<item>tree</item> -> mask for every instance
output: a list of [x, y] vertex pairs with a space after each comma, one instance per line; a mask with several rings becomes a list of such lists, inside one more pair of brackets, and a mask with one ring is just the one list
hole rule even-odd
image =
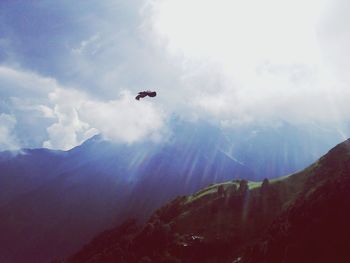
[[223, 197], [225, 193], [225, 190], [223, 185], [222, 184], [218, 187], [217, 192], [217, 193], [219, 197]]
[[240, 183], [238, 191], [241, 193], [245, 193], [247, 192], [249, 188], [248, 183], [248, 181], [243, 179], [243, 180], [240, 181]]
[[261, 193], [264, 194], [268, 191], [269, 187], [269, 183], [270, 184], [268, 179], [266, 178], [265, 178], [262, 183], [261, 188]]

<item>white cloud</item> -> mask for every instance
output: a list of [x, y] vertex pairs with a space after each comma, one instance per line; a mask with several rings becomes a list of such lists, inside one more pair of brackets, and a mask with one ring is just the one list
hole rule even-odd
[[154, 1], [154, 27], [160, 34], [168, 40], [169, 46], [172, 51], [182, 51], [186, 56], [207, 57], [222, 60], [227, 63], [231, 64], [233, 59], [243, 65], [247, 63], [255, 63], [259, 60], [267, 58], [280, 61], [290, 60], [294, 61], [298, 58], [304, 60], [314, 53], [310, 44], [314, 37], [314, 24], [317, 19], [322, 1], [303, 1], [299, 0], [289, 1], [268, 0], [264, 1], [254, 0], [220, 0], [216, 1], [210, 0], [164, 0], [162, 1]]
[[128, 92], [123, 92], [120, 99], [108, 101], [98, 101], [91, 98], [79, 91], [71, 89], [58, 89], [50, 94], [50, 101], [55, 104], [54, 113], [58, 121], [46, 129], [49, 135], [49, 140], [45, 141], [43, 147], [58, 149], [69, 149], [81, 143], [91, 136], [100, 133], [106, 138], [113, 141], [127, 143], [133, 143], [141, 140], [158, 139], [164, 130], [164, 114], [162, 110], [156, 109], [152, 103], [143, 101], [136, 101], [132, 95]]
[[100, 45], [98, 41], [100, 38], [101, 37], [97, 34], [96, 34], [85, 40], [81, 41], [78, 47], [74, 48], [72, 48], [72, 52], [77, 54], [80, 55], [92, 46], [93, 46], [93, 49], [90, 51], [92, 55], [93, 54], [97, 52], [97, 51], [100, 47]]
[[48, 118], [54, 118], [55, 116], [54, 110], [49, 107], [45, 105], [38, 105], [33, 108], [40, 112], [41, 112], [43, 117]]
[[347, 101], [347, 97], [350, 96], [350, 90], [345, 85], [327, 78], [327, 72], [321, 71], [310, 72], [302, 66], [300, 70], [296, 69], [296, 73], [304, 76], [294, 76], [294, 69], [281, 70], [281, 72], [273, 72], [267, 65], [263, 72], [256, 75], [254, 80], [247, 80], [245, 83], [238, 86], [233, 82], [226, 82], [216, 91], [210, 92], [206, 91], [193, 98], [193, 106], [199, 111], [210, 116], [215, 119], [227, 120], [237, 123], [249, 121], [253, 122], [277, 120], [282, 120], [298, 124], [310, 122], [319, 122], [325, 124], [330, 124], [339, 121], [344, 122], [350, 120], [346, 113], [350, 110], [350, 105]]
[[59, 88], [50, 93], [49, 96], [50, 102], [54, 104], [53, 113], [57, 120], [56, 122], [47, 128], [49, 139], [43, 143], [43, 147], [54, 149], [59, 149], [68, 150], [78, 145], [88, 138], [88, 137], [97, 133], [98, 131], [92, 132], [93, 128], [89, 124], [84, 122], [79, 118], [78, 111], [82, 104], [86, 98], [85, 94], [76, 90]]
[[[329, 51], [345, 58], [348, 51], [345, 47], [338, 52], [324, 47], [319, 37], [320, 26], [328, 6], [335, 4], [327, 0], [317, 1], [287, 0], [283, 1], [273, 0], [262, 1], [256, 0], [163, 0], [161, 1], [152, 1], [151, 10], [152, 16], [148, 22], [160, 47], [165, 45], [174, 58], [182, 57], [184, 63], [181, 84], [176, 90], [182, 97], [191, 98], [186, 105], [190, 107], [191, 112], [203, 117], [227, 123], [239, 123], [280, 120], [296, 123], [318, 122], [331, 124], [349, 121], [348, 113], [350, 106], [346, 99], [350, 94], [348, 87], [350, 80], [345, 83], [331, 72], [325, 56]], [[340, 47], [347, 46], [339, 37], [335, 40]], [[343, 59], [345, 64], [349, 60]]]
[[[41, 76], [35, 73], [12, 68], [0, 67], [0, 82], [6, 84], [9, 89], [2, 90], [4, 99], [11, 105], [11, 110], [21, 117], [19, 122], [12, 116], [5, 114], [1, 115], [1, 149], [13, 149], [19, 146], [17, 139], [11, 134], [20, 126], [25, 129], [24, 136], [46, 138], [41, 141], [43, 147], [54, 149], [60, 149], [67, 150], [78, 145], [95, 134], [101, 133], [110, 140], [127, 143], [132, 143], [141, 140], [156, 140], [160, 138], [164, 130], [165, 114], [161, 107], [157, 107], [150, 101], [136, 101], [132, 95], [127, 91], [122, 92], [116, 100], [102, 100], [94, 99], [88, 94], [78, 89], [61, 85], [54, 79]], [[39, 134], [43, 131], [38, 129], [39, 124], [44, 126], [47, 135]]]
[[[94, 1], [82, 14], [73, 12], [77, 21], [84, 21], [84, 27], [76, 26], [62, 31], [62, 36], [71, 36], [56, 39], [57, 54], [42, 53], [49, 58], [46, 65], [26, 53], [12, 58], [22, 58], [27, 62], [28, 69], [0, 66], [0, 110], [16, 116], [17, 124], [15, 128], [22, 144], [64, 149], [69, 149], [95, 133], [102, 132], [110, 139], [129, 143], [158, 136], [163, 130], [166, 117], [173, 113], [189, 119], [209, 119], [225, 125], [240, 125], [244, 123], [284, 121], [298, 123], [318, 122], [327, 125], [349, 122], [350, 105], [347, 101], [350, 91], [348, 50], [350, 35], [348, 19], [346, 14], [350, 6], [345, 0], [283, 0], [151, 0], [113, 2], [112, 9], [103, 2]], [[132, 94], [145, 89], [157, 90], [158, 95], [155, 99], [136, 102]], [[49, 67], [42, 72], [50, 74], [30, 71], [31, 67], [42, 70], [44, 65]], [[34, 51], [39, 46], [33, 40], [29, 45]], [[125, 17], [114, 14], [126, 11]], [[24, 137], [34, 139], [26, 143]], [[65, 4], [63, 10], [73, 7]], [[52, 44], [47, 41], [43, 46]]]
[[[22, 147], [30, 148], [33, 147], [40, 147], [43, 141], [46, 137], [46, 127], [52, 123], [52, 119], [47, 118], [49, 113], [48, 108], [52, 108], [47, 96], [49, 92], [61, 87], [54, 78], [46, 77], [31, 71], [22, 69], [18, 67], [10, 67], [2, 64], [0, 67], [0, 109], [2, 113], [8, 114], [16, 117], [17, 124], [14, 129], [14, 131], [20, 142]], [[46, 108], [46, 113], [42, 112]]]
[[96, 101], [87, 101], [81, 106], [80, 113], [81, 118], [95, 127], [99, 130], [109, 139], [116, 141], [131, 143], [146, 139], [149, 137], [153, 139], [158, 139], [164, 131], [165, 114], [162, 109], [156, 108], [153, 103], [146, 101], [136, 101], [130, 93], [125, 91], [121, 95], [121, 99], [104, 102]]
[[0, 77], [1, 87], [0, 94], [4, 97], [16, 97], [16, 96], [25, 98], [27, 95], [32, 96], [41, 96], [45, 95], [50, 91], [54, 89], [59, 87], [58, 83], [54, 78], [46, 77], [39, 75], [39, 74], [21, 69], [0, 65]]
[[16, 118], [13, 116], [6, 114], [0, 114], [0, 150], [17, 150], [20, 148], [20, 144], [18, 140], [14, 134], [14, 132], [16, 124]]
[[338, 78], [348, 84], [350, 83], [349, 71], [350, 69], [349, 50], [350, 40], [350, 18], [348, 14], [350, 13], [350, 2], [346, 0], [338, 0], [334, 1], [330, 1], [324, 13], [321, 21], [318, 27], [318, 37], [323, 51], [324, 49], [323, 57], [327, 64], [329, 70], [335, 73]]

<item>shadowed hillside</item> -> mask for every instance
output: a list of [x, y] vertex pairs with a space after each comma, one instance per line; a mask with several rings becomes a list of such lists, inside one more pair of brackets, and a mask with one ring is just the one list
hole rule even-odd
[[150, 262], [236, 262], [262, 263], [279, 262], [350, 262], [350, 244], [348, 240], [350, 229], [348, 223], [350, 219], [350, 203], [349, 199], [350, 185], [350, 141], [346, 141], [333, 149], [313, 165], [301, 172], [272, 181], [264, 180], [261, 184], [242, 180], [212, 185], [190, 196], [178, 197], [155, 212], [146, 224], [139, 226], [132, 221], [127, 221], [122, 225], [97, 237], [80, 251], [69, 259], [67, 263]]
[[[248, 215], [255, 212], [251, 207], [261, 207], [271, 200], [275, 202], [262, 215], [267, 223], [280, 209], [283, 203], [297, 190], [295, 186], [281, 186], [281, 189], [271, 190], [261, 198], [259, 190], [251, 182], [249, 194], [237, 190], [240, 186], [236, 179], [254, 180], [275, 177], [285, 171], [294, 171], [308, 164], [322, 153], [336, 136], [320, 131], [315, 134], [286, 124], [273, 129], [258, 127], [242, 127], [235, 130], [218, 128], [205, 122], [190, 123], [172, 119], [171, 127], [173, 132], [162, 144], [149, 141], [130, 144], [113, 143], [105, 140], [100, 136], [95, 136], [77, 147], [65, 152], [44, 149], [24, 150], [16, 154], [8, 152], [0, 153], [0, 261], [9, 261], [15, 263], [44, 263], [55, 257], [67, 256], [77, 250], [85, 243], [102, 231], [114, 227], [130, 217], [136, 218], [140, 222], [145, 222], [154, 211], [177, 196], [191, 194], [213, 183], [232, 182], [221, 185], [213, 185], [191, 200], [176, 200], [182, 212], [182, 216], [175, 220], [179, 231], [185, 232], [192, 227], [190, 223], [192, 214], [191, 207], [202, 206], [193, 217], [201, 224], [205, 221], [214, 225], [220, 221], [224, 232], [227, 224], [233, 221], [249, 224], [252, 217]], [[258, 231], [261, 227], [261, 223], [253, 220], [254, 228]], [[214, 195], [218, 187], [225, 195]], [[220, 213], [221, 209], [232, 210], [230, 214]], [[279, 184], [271, 181], [269, 185], [273, 189]], [[274, 191], [278, 192], [280, 199], [274, 199]], [[244, 234], [250, 235], [250, 226]], [[216, 220], [211, 221], [216, 210]]]
[[299, 262], [303, 263], [312, 262], [335, 262], [344, 263], [350, 261], [350, 242], [349, 242], [350, 230], [350, 140], [348, 140], [333, 149], [317, 163], [308, 176], [304, 189], [292, 205], [276, 218], [264, 235], [260, 240], [246, 250], [242, 262], [247, 263], [253, 263], [257, 262], [268, 263], [282, 262], [286, 263]]
[[[239, 177], [252, 178], [253, 174], [250, 169], [229, 156], [215, 146], [216, 140], [212, 139], [202, 143], [205, 135], [197, 130], [186, 130], [172, 141], [161, 145], [150, 142], [129, 145], [112, 143], [104, 140], [98, 135], [78, 147], [66, 152], [59, 152], [42, 149], [34, 150], [24, 150], [18, 154], [0, 153], [0, 181], [1, 185], [0, 198], [0, 262], [31, 262], [35, 263], [46, 262], [54, 257], [71, 254], [98, 233], [119, 223], [131, 216], [143, 221], [157, 208], [178, 195], [188, 194], [214, 182], [220, 182]], [[195, 138], [191, 144], [185, 144], [184, 137]]]

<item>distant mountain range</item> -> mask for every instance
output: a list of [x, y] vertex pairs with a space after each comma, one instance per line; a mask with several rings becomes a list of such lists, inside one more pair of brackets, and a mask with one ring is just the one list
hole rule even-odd
[[237, 180], [211, 185], [192, 195], [178, 197], [155, 212], [145, 224], [139, 226], [134, 220], [128, 220], [116, 228], [103, 232], [78, 252], [63, 262], [68, 263], [107, 263], [118, 262], [122, 263], [169, 262], [193, 263], [197, 262], [210, 263], [306, 263], [313, 262], [324, 263], [332, 262], [343, 263], [350, 262], [350, 225], [350, 139], [338, 145], [315, 163], [299, 173], [273, 180], [266, 179], [260, 183]]
[[75, 251], [96, 234], [121, 222], [126, 218], [133, 217], [142, 222], [147, 219], [155, 209], [177, 196], [190, 194], [213, 183], [218, 183], [243, 178], [249, 180], [259, 180], [266, 177], [271, 178], [296, 171], [310, 164], [340, 139], [335, 133], [314, 128], [301, 129], [285, 124], [274, 128], [260, 127], [249, 127], [233, 129], [221, 129], [204, 122], [193, 123], [178, 121], [174, 121], [171, 127], [172, 133], [163, 143], [145, 142], [128, 145], [106, 141], [102, 136], [96, 136], [70, 151], [55, 151], [44, 149], [25, 149], [18, 153], [6, 152], [0, 154], [0, 262], [20, 262], [37, 263], [46, 262], [54, 257], [61, 257]]

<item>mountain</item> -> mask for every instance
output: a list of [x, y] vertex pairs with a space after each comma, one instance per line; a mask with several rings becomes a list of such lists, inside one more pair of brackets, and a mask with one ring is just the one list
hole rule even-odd
[[344, 263], [350, 261], [350, 245], [349, 241], [350, 231], [350, 195], [350, 140], [348, 140], [333, 149], [317, 163], [309, 173], [303, 190], [293, 204], [277, 217], [260, 240], [256, 242], [246, 250], [242, 262], [246, 263], [265, 262], [273, 263], [278, 262], [290, 263], [293, 262], [335, 262]]
[[60, 165], [64, 162], [65, 152], [59, 151], [55, 151], [44, 149], [26, 149], [15, 153], [9, 151], [0, 153], [0, 183], [1, 187], [0, 196], [0, 206], [5, 204], [11, 200], [38, 187], [51, 179], [58, 174], [48, 171], [56, 171]]
[[[56, 152], [43, 149], [33, 150], [25, 150], [12, 156], [8, 153], [1, 154], [0, 166], [2, 186], [6, 187], [6, 191], [2, 192], [0, 211], [0, 262], [47, 262], [50, 258], [71, 253], [99, 232], [116, 224], [125, 218], [132, 216], [142, 220], [148, 217], [153, 210], [178, 195], [191, 193], [211, 183], [229, 180], [240, 176], [252, 179], [253, 173], [248, 168], [213, 146], [208, 138], [204, 144], [203, 139], [193, 135], [198, 131], [192, 130], [193, 142], [187, 145], [185, 140], [178, 140], [161, 145], [149, 142], [131, 145], [111, 143], [98, 136], [67, 152]], [[187, 132], [187, 138], [191, 135]]]
[[114, 229], [106, 231], [95, 238], [82, 249], [64, 262], [68, 263], [151, 262], [223, 262], [247, 263], [302, 262], [350, 262], [349, 224], [350, 216], [350, 139], [334, 148], [315, 163], [301, 172], [270, 181], [266, 179], [260, 183], [249, 182], [245, 180], [237, 180], [211, 185], [192, 195], [178, 197], [155, 212], [145, 224], [139, 226], [134, 220], [128, 220]]
[[255, 180], [262, 180], [266, 177], [273, 178], [296, 172], [310, 165], [323, 155], [335, 145], [345, 140], [345, 135], [350, 136], [350, 131], [342, 130], [341, 131], [336, 128], [330, 127], [323, 127], [313, 124], [296, 126], [291, 124], [282, 122], [273, 126], [269, 125], [251, 125], [223, 130], [226, 140], [221, 147], [229, 154], [233, 156], [242, 163], [251, 168], [256, 176]]
[[239, 178], [250, 180], [275, 177], [284, 172], [297, 171], [318, 158], [337, 137], [331, 133], [311, 129], [306, 131], [288, 125], [284, 125], [271, 129], [260, 127], [229, 129], [222, 129], [204, 122], [188, 123], [176, 120], [171, 123], [171, 134], [162, 143], [144, 142], [131, 144], [111, 143], [100, 136], [96, 136], [69, 151], [55, 151], [44, 149], [25, 149], [17, 153], [4, 152], [0, 154], [0, 262], [45, 262], [54, 257], [61, 257], [75, 251], [99, 232], [112, 227], [129, 217], [135, 217], [141, 222], [145, 221], [154, 210], [179, 195], [188, 195], [210, 184], [235, 180]]

